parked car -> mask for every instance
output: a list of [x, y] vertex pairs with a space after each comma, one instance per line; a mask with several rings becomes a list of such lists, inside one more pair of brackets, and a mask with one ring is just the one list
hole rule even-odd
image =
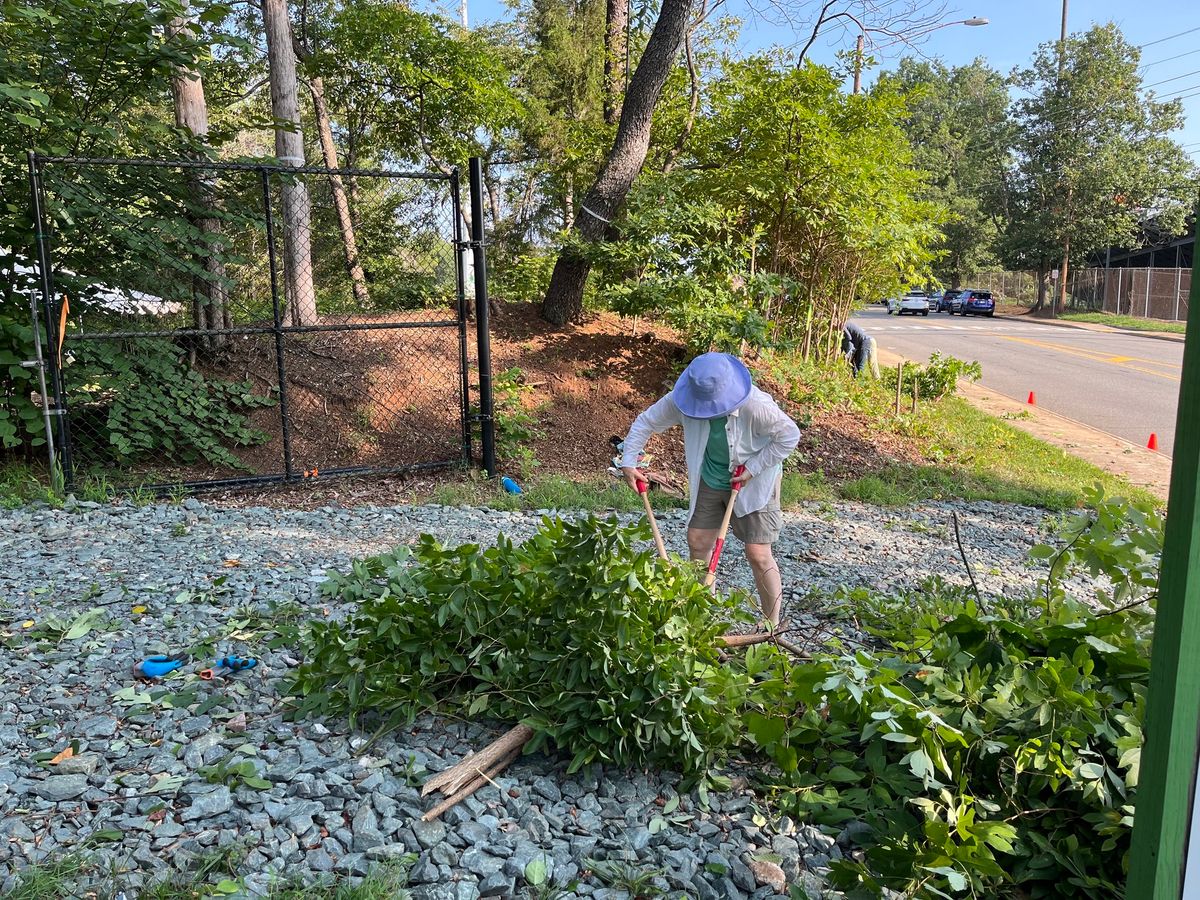
[[990, 291], [985, 290], [967, 289], [956, 300], [958, 311], [964, 316], [969, 315], [985, 315], [993, 318], [995, 309], [995, 302]]
[[941, 299], [944, 295], [944, 291], [938, 290], [928, 294], [929, 303], [931, 312], [936, 312]]
[[954, 312], [953, 301], [963, 293], [962, 289], [947, 289], [939, 299], [934, 312]]
[[909, 291], [898, 299], [895, 312], [898, 316], [905, 313], [918, 314], [928, 316], [930, 307], [928, 296], [922, 291]]

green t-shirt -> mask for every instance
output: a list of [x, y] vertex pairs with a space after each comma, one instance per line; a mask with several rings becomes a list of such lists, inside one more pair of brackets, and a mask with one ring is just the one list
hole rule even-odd
[[704, 483], [714, 490], [731, 490], [731, 485], [729, 465], [730, 458], [726, 427], [727, 417], [723, 416], [710, 420], [710, 430], [701, 469], [701, 477]]

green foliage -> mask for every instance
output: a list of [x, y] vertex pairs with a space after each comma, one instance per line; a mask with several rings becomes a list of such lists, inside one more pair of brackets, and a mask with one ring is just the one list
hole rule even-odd
[[490, 260], [488, 273], [492, 283], [489, 290], [492, 295], [504, 301], [526, 303], [540, 300], [548, 286], [555, 262], [555, 257], [547, 253], [531, 251], [514, 256], [493, 269]]
[[242, 785], [257, 790], [265, 790], [271, 788], [271, 783], [259, 775], [258, 768], [252, 760], [238, 758], [236, 754], [232, 754], [211, 765], [198, 768], [197, 773], [210, 783], [223, 784], [235, 789]]
[[1149, 214], [1158, 233], [1174, 234], [1180, 231], [1195, 199], [1194, 175], [1185, 153], [1168, 135], [1183, 123], [1180, 100], [1164, 102], [1143, 91], [1139, 49], [1128, 42], [1115, 24], [1108, 23], [1068, 37], [1061, 59], [1058, 41], [1042, 43], [1029, 66], [1014, 73], [1012, 83], [1022, 94], [1013, 109], [1015, 169], [1006, 180], [1004, 249], [1007, 262], [1015, 268], [1045, 270], [1058, 266], [1068, 242], [1073, 263], [1108, 246], [1138, 245]]
[[98, 341], [81, 343], [64, 376], [72, 386], [72, 418], [76, 443], [94, 451], [96, 458], [124, 463], [162, 453], [170, 462], [205, 462], [237, 468], [245, 468], [229, 447], [248, 446], [264, 441], [267, 436], [247, 423], [246, 414], [256, 408], [273, 405], [274, 398], [254, 394], [251, 383], [208, 378], [187, 364], [182, 350], [173, 343], [160, 340], [140, 340], [126, 345], [122, 342]]
[[412, 550], [412, 566], [401, 552], [357, 562], [349, 573], [331, 576], [324, 593], [357, 605], [345, 621], [312, 623], [302, 646], [305, 663], [297, 669], [288, 690], [299, 697], [296, 712], [368, 717], [391, 729], [432, 708], [526, 723], [537, 732], [531, 748], [550, 742], [572, 756], [571, 770], [594, 761], [624, 765], [669, 764], [697, 778], [735, 737], [743, 679], [717, 663], [718, 638], [732, 621], [745, 621], [741, 597], [713, 598], [691, 566], [660, 560], [643, 542], [650, 537], [647, 525], [625, 526], [588, 516], [571, 523], [549, 518], [531, 539], [519, 546], [501, 536], [497, 545], [484, 551], [472, 544], [448, 550], [426, 535]]
[[1066, 529], [1070, 549], [1048, 575], [1043, 592], [1055, 600], [1046, 607], [1013, 601], [975, 601], [963, 589], [929, 581], [920, 594], [859, 604], [864, 623], [885, 647], [817, 658], [810, 664], [787, 666], [772, 651], [753, 647], [746, 668], [756, 679], [745, 720], [753, 744], [770, 757], [779, 771], [772, 779], [780, 807], [837, 831], [850, 824], [865, 857], [834, 864], [834, 883], [844, 888], [894, 888], [921, 895], [997, 895], [1121, 897], [1139, 766], [1152, 618], [1145, 609], [1127, 608], [1101, 614], [1063, 592], [1062, 580], [1078, 562], [1120, 584], [1135, 583], [1146, 591], [1146, 572], [1156, 567], [1161, 549], [1161, 526], [1153, 506], [1112, 498], [1095, 517], [1085, 512]]
[[[903, 362], [903, 379], [901, 388], [910, 397], [916, 394], [920, 400], [936, 400], [956, 393], [958, 381], [962, 377], [976, 382], [983, 376], [979, 362], [967, 362], [952, 356], [943, 357], [939, 351], [933, 351], [927, 364], [923, 365], [910, 361]], [[896, 388], [897, 370], [888, 366], [881, 375], [884, 386], [893, 394]]]
[[820, 67], [783, 65], [765, 55], [727, 64], [709, 89], [710, 112], [698, 121], [680, 165], [665, 175], [644, 174], [630, 197], [620, 240], [594, 248], [603, 281], [600, 293], [621, 313], [661, 311], [684, 330], [695, 349], [788, 342], [805, 358], [824, 359], [836, 356], [841, 327], [856, 301], [875, 300], [924, 275], [932, 258], [939, 211], [914, 198], [922, 183], [897, 123], [905, 111], [901, 95], [881, 88], [867, 95], [847, 97], [833, 73]]
[[516, 474], [527, 476], [538, 464], [533, 444], [544, 435], [537, 427], [537, 416], [527, 407], [525, 399], [530, 391], [525, 379], [525, 373], [518, 367], [510, 367], [493, 378], [493, 409], [496, 437], [496, 450], [498, 458], [502, 463], [514, 467]]
[[1008, 116], [1009, 96], [1004, 77], [980, 59], [961, 66], [948, 67], [940, 62], [904, 58], [894, 73], [881, 73], [880, 82], [905, 94], [907, 111], [900, 123], [913, 149], [913, 163], [928, 173], [928, 180], [920, 195], [946, 214], [934, 274], [942, 281], [957, 287], [994, 262], [998, 232], [995, 212], [1012, 141], [1012, 126]]
[[0, 383], [0, 449], [9, 449], [21, 446], [31, 448], [45, 445], [44, 420], [40, 403], [35, 403], [30, 396], [40, 389], [36, 369], [23, 367], [21, 363], [34, 358], [33, 334], [26, 312], [18, 307], [14, 316], [0, 311], [0, 369], [5, 376]]

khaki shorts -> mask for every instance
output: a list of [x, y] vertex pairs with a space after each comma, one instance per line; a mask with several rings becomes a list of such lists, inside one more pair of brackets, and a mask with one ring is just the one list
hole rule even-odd
[[[777, 489], [767, 507], [743, 516], [733, 515], [731, 522], [733, 532], [744, 544], [773, 544], [779, 537], [782, 527], [782, 517]], [[695, 510], [689, 523], [688, 528], [708, 530], [719, 530], [732, 492], [715, 490], [701, 480]]]

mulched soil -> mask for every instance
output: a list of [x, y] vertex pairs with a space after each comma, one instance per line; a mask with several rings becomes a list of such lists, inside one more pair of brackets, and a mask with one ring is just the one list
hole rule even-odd
[[[494, 373], [519, 366], [529, 389], [522, 402], [535, 415], [541, 435], [534, 444], [535, 473], [590, 479], [604, 474], [614, 454], [609, 438], [624, 435], [635, 416], [669, 390], [689, 356], [677, 333], [663, 324], [626, 320], [609, 313], [590, 314], [583, 323], [560, 330], [541, 320], [534, 305], [508, 304], [494, 307], [492, 343]], [[289, 389], [305, 401], [292, 404], [296, 417], [292, 451], [305, 461], [337, 457], [341, 465], [402, 463], [412, 451], [427, 452], [433, 441], [444, 445], [457, 426], [444, 412], [457, 402], [450, 392], [453, 368], [445, 368], [446, 353], [457, 351], [454, 332], [421, 346], [394, 344], [395, 331], [333, 335], [289, 359]], [[862, 414], [844, 410], [811, 412], [785, 400], [787, 388], [762, 376], [757, 381], [806, 427], [790, 468], [802, 472], [821, 472], [834, 481], [874, 472], [897, 460], [920, 461], [915, 442], [877, 430]], [[395, 477], [342, 478], [260, 490], [226, 490], [212, 498], [230, 505], [271, 505], [306, 508], [328, 505], [388, 504], [421, 500], [439, 485], [465, 477], [460, 471], [443, 471]], [[659, 470], [685, 475], [682, 434], [677, 430], [655, 438], [649, 449]], [[395, 407], [423, 377], [429, 402], [398, 416]], [[360, 432], [383, 436], [356, 446], [349, 436]], [[279, 451], [275, 441], [255, 450], [266, 460]], [[372, 410], [371, 403], [383, 404], [389, 412], [373, 411], [368, 428], [362, 410]], [[255, 414], [278, 416], [277, 409]]]

